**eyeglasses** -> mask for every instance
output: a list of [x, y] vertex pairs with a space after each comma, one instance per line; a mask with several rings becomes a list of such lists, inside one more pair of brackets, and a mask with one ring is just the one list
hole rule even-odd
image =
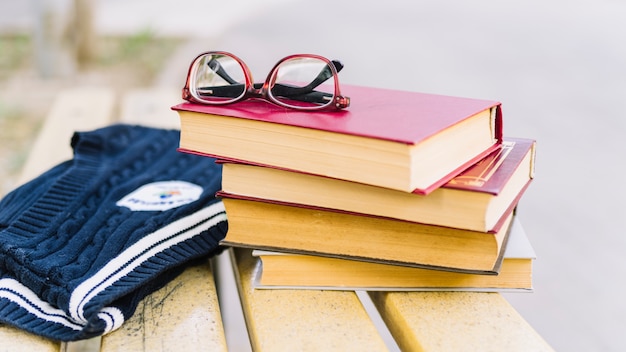
[[288, 56], [282, 59], [273, 67], [264, 83], [254, 83], [251, 72], [245, 63], [234, 55], [227, 52], [217, 51], [210, 51], [201, 54], [192, 61], [189, 69], [186, 83], [183, 89], [183, 99], [197, 103], [215, 105], [229, 104], [252, 98], [259, 98], [284, 107], [302, 110], [334, 110], [346, 108], [350, 103], [349, 97], [342, 96], [339, 88], [338, 73], [344, 66], [337, 60], [331, 61], [321, 56], [310, 54], [301, 54]]

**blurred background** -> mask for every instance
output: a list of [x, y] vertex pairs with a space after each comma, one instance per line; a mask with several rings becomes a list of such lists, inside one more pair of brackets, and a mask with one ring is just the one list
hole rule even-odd
[[203, 50], [227, 50], [247, 61], [257, 81], [262, 81], [277, 60], [289, 54], [307, 52], [341, 60], [346, 65], [339, 78], [345, 83], [495, 100], [503, 103], [505, 136], [537, 139], [536, 179], [522, 199], [518, 214], [538, 255], [534, 269], [535, 293], [505, 295], [508, 300], [557, 351], [626, 351], [626, 257], [626, 231], [621, 227], [626, 213], [626, 188], [620, 179], [626, 171], [624, 137], [626, 133], [626, 2], [606, 0], [529, 0], [521, 2], [475, 1], [394, 0], [376, 1], [233, 0], [223, 1], [54, 0], [0, 1], [0, 196], [11, 190], [41, 120], [59, 89], [84, 85], [113, 86], [120, 92], [139, 87], [182, 87], [190, 61]]

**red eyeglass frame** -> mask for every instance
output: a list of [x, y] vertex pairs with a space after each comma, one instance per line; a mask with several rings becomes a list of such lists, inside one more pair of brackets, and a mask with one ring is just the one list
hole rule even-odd
[[[191, 63], [188, 70], [186, 82], [182, 90], [182, 99], [196, 103], [210, 105], [223, 105], [230, 104], [252, 98], [262, 99], [282, 107], [300, 110], [340, 110], [350, 106], [350, 98], [341, 94], [339, 85], [338, 72], [333, 63], [328, 59], [322, 56], [314, 54], [295, 54], [287, 56], [278, 61], [269, 73], [261, 88], [255, 88], [252, 74], [245, 62], [235, 55], [231, 53], [223, 51], [208, 51], [197, 55]], [[334, 78], [334, 92], [333, 99], [326, 104], [318, 106], [298, 106], [286, 104], [273, 96], [269, 88], [275, 81], [279, 66], [284, 62], [295, 58], [313, 58], [325, 62], [330, 69]], [[208, 55], [220, 55], [227, 56], [235, 60], [243, 69], [245, 82], [245, 90], [240, 96], [228, 101], [211, 101], [205, 100], [193, 94], [194, 89], [191, 89], [193, 85], [192, 76], [195, 76], [195, 70], [200, 59]]]

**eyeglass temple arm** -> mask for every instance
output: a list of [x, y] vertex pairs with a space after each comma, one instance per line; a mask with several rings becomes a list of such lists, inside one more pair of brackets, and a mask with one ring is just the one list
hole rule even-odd
[[[308, 90], [304, 93], [295, 91], [303, 90], [300, 88], [277, 84], [273, 90], [273, 96], [280, 96], [294, 100], [305, 102], [320, 103], [320, 104], [328, 102], [332, 98], [333, 94], [312, 90]], [[233, 85], [207, 87], [202, 87], [198, 88], [198, 93], [202, 96], [214, 96], [234, 98], [241, 94], [244, 84], [235, 84]], [[257, 83], [253, 85], [257, 89], [261, 88], [263, 84], [261, 83]]]
[[231, 85], [238, 84], [238, 82], [231, 77], [223, 68], [220, 64], [215, 58], [211, 58], [207, 63], [207, 65], [211, 70], [217, 74]]
[[[332, 71], [329, 66], [325, 66], [315, 79], [306, 87], [312, 90], [324, 82], [332, 77], [333, 75]], [[336, 60], [332, 60], [331, 62], [335, 67], [337, 73], [341, 71], [343, 67], [342, 63]]]

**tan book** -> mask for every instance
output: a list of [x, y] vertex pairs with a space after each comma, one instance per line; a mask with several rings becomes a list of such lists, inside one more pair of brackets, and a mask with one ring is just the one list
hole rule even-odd
[[247, 250], [249, 255], [254, 256], [258, 261], [255, 273], [255, 287], [262, 289], [302, 289], [392, 291], [432, 291], [531, 292], [533, 288], [532, 279], [532, 269], [535, 253], [519, 220], [514, 218], [499, 275], [485, 275], [444, 271], [391, 265], [317, 256], [258, 250]]
[[229, 227], [226, 237], [221, 243], [227, 246], [240, 247], [333, 257], [408, 266], [433, 268], [445, 270], [492, 274], [499, 272], [504, 247], [513, 214], [513, 209], [494, 232], [481, 232], [423, 224], [405, 221], [330, 210], [291, 204], [278, 204], [265, 200], [228, 194], [220, 192], [228, 217]]

